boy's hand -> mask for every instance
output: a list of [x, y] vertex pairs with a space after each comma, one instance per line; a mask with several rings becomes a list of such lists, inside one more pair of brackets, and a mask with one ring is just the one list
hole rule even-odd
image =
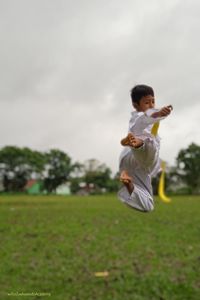
[[168, 116], [171, 112], [173, 108], [172, 105], [170, 105], [168, 106], [162, 107], [159, 111], [152, 114], [151, 117], [155, 118], [164, 117]]

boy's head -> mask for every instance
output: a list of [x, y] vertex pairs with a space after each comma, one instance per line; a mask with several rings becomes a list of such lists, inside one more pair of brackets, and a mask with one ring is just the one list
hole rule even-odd
[[148, 109], [150, 108], [154, 108], [155, 105], [154, 92], [152, 87], [145, 85], [137, 85], [131, 89], [131, 95], [132, 103], [135, 109], [140, 112], [144, 112]]

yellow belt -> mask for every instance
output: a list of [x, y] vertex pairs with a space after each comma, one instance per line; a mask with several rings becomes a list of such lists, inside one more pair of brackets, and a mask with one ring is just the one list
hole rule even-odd
[[[162, 171], [160, 176], [158, 188], [158, 194], [160, 198], [163, 202], [167, 203], [171, 202], [171, 200], [170, 198], [166, 196], [164, 189], [165, 185], [165, 174], [166, 162], [162, 161], [161, 164]], [[155, 136], [158, 134], [159, 124], [160, 126], [159, 122], [155, 122], [157, 123], [154, 123], [153, 128], [152, 126], [151, 134]]]

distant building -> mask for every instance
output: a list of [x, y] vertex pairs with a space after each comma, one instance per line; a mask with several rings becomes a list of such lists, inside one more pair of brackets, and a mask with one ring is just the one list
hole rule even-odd
[[30, 179], [30, 181], [29, 179], [24, 188], [24, 189], [28, 194], [33, 195], [41, 194], [42, 192], [42, 183], [34, 179]]
[[70, 195], [71, 193], [70, 187], [70, 183], [69, 182], [65, 182], [67, 183], [64, 183], [60, 185], [56, 188], [56, 194], [59, 195]]
[[84, 182], [80, 182], [79, 185], [79, 189], [76, 194], [81, 196], [85, 196], [93, 194], [101, 194], [106, 193], [107, 189], [105, 188], [101, 188], [97, 187], [94, 183], [89, 183], [89, 184]]

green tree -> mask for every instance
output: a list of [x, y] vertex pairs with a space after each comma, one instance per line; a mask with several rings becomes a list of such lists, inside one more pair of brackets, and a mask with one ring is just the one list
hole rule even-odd
[[71, 158], [64, 152], [56, 149], [53, 149], [43, 155], [45, 155], [45, 161], [44, 182], [44, 187], [49, 193], [54, 192], [59, 185], [67, 181], [69, 178], [70, 173], [74, 170], [74, 166], [71, 162]]
[[85, 180], [83, 179], [84, 175], [84, 165], [82, 163], [76, 162], [75, 162], [73, 166], [73, 170], [70, 174], [70, 179], [69, 177], [71, 192], [75, 194], [76, 193], [79, 191], [81, 182], [82, 182]]
[[0, 150], [0, 173], [3, 180], [4, 187], [5, 191], [22, 191], [24, 186], [29, 178], [34, 174], [37, 178], [41, 176], [44, 165], [44, 158], [43, 154], [37, 151], [33, 151], [28, 148], [21, 148], [14, 146], [6, 146]]
[[86, 162], [84, 166], [84, 171], [85, 175], [84, 176], [84, 180], [88, 185], [90, 184], [94, 184], [94, 185], [96, 192], [100, 191], [103, 189], [110, 192], [116, 190], [116, 180], [112, 179], [111, 176], [111, 170], [106, 165], [99, 162], [99, 161], [95, 159], [91, 159], [87, 161]]
[[186, 183], [189, 188], [191, 188], [191, 193], [195, 194], [199, 192], [200, 190], [200, 146], [194, 143], [191, 143], [186, 149], [182, 149], [178, 154], [176, 161], [177, 161], [177, 173], [184, 183]]
[[112, 179], [111, 177], [107, 184], [108, 187], [108, 191], [111, 192], [117, 192], [119, 189], [121, 185], [119, 178], [120, 174], [119, 176], [119, 172], [117, 172]]

